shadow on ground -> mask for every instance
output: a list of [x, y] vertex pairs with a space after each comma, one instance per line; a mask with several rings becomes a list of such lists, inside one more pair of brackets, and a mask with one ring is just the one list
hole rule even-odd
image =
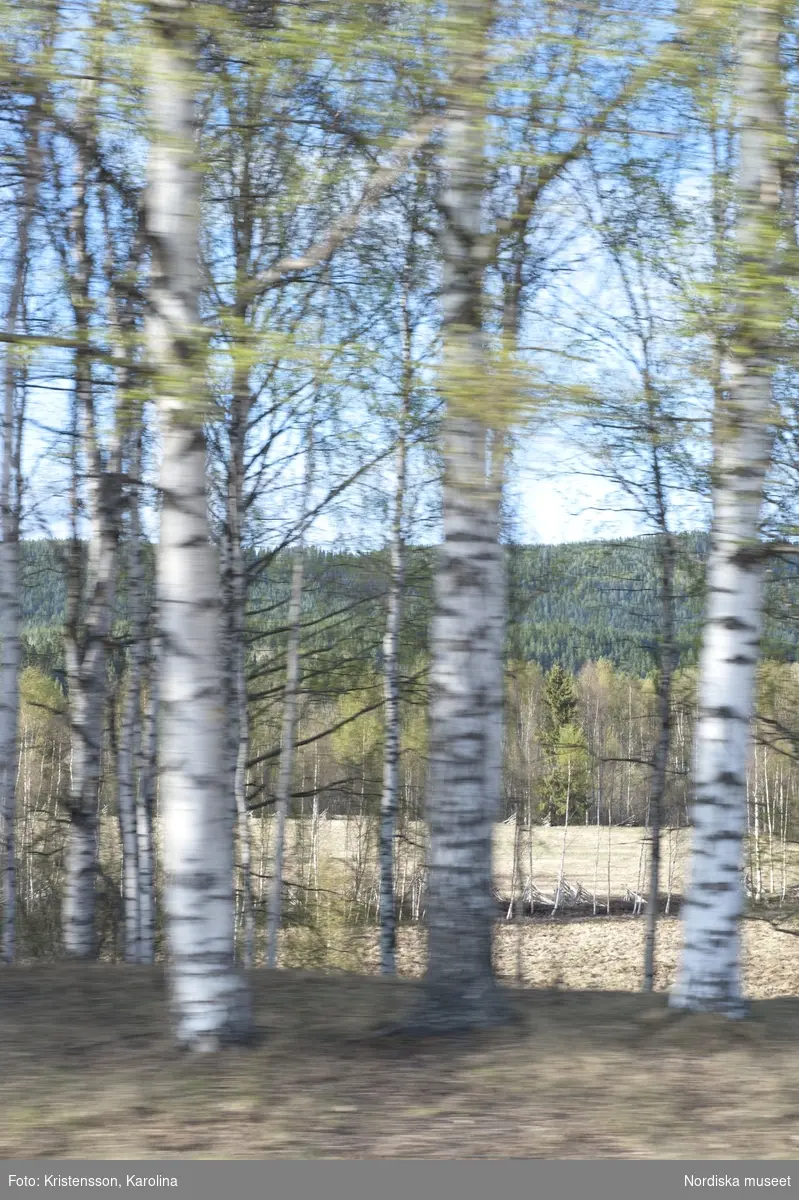
[[799, 1146], [799, 1083], [793, 1051], [799, 1027], [799, 998], [756, 1000], [748, 1022], [669, 1014], [664, 997], [615, 992], [511, 991], [518, 1022], [504, 1029], [469, 1037], [418, 1040], [375, 1036], [376, 1031], [401, 1020], [413, 1001], [416, 981], [285, 971], [252, 973], [257, 1019], [263, 1035], [259, 1046], [206, 1057], [182, 1056], [169, 1042], [163, 973], [158, 969], [113, 965], [54, 964], [4, 969], [0, 975], [0, 1154], [4, 1157], [211, 1158], [310, 1157], [795, 1157]]

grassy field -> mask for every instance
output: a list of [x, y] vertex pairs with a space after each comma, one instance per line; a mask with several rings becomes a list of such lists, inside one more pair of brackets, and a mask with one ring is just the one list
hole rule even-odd
[[[603, 897], [610, 884], [611, 896], [619, 896], [643, 881], [646, 829], [639, 827], [573, 827], [567, 830], [535, 826], [532, 831], [532, 863], [534, 884], [543, 891], [555, 888], [563, 859], [564, 876], [570, 883], [579, 883]], [[368, 879], [376, 877], [377, 826], [376, 821], [336, 818], [319, 822], [318, 858], [354, 868], [360, 863]], [[683, 888], [685, 862], [688, 854], [690, 831], [684, 828], [664, 831], [662, 885], [664, 893], [670, 887], [678, 894]], [[291, 820], [287, 823], [286, 846], [286, 877], [295, 879], [308, 870], [311, 844], [310, 821]], [[509, 894], [513, 871], [515, 827], [512, 823], [497, 825], [494, 837], [494, 870], [496, 887], [504, 894]], [[425, 830], [419, 823], [406, 826], [398, 844], [397, 876], [400, 883], [404, 872], [410, 875], [423, 862]], [[269, 864], [272, 846], [271, 819], [253, 826], [253, 860]], [[521, 832], [519, 852], [523, 877], [529, 875], [530, 853], [530, 831], [526, 828]]]
[[[573, 826], [564, 832], [563, 828], [532, 827], [532, 871], [534, 884], [543, 892], [555, 889], [563, 861], [563, 875], [572, 884], [581, 884], [601, 900], [609, 890], [612, 897], [623, 896], [628, 888], [634, 890], [646, 887], [647, 831], [642, 827]], [[353, 870], [360, 869], [368, 882], [376, 878], [377, 821], [336, 819], [319, 822], [318, 860], [334, 862]], [[690, 829], [673, 827], [662, 832], [661, 892], [681, 893], [685, 884], [685, 871], [690, 849]], [[286, 839], [286, 878], [300, 878], [309, 871], [311, 847], [310, 821], [289, 820]], [[512, 823], [497, 825], [494, 837], [494, 871], [496, 887], [504, 895], [510, 894], [513, 871], [515, 827]], [[397, 851], [397, 881], [401, 885], [404, 874], [409, 878], [424, 860], [424, 828], [416, 823], [405, 828]], [[772, 877], [776, 891], [780, 891], [783, 845], [775, 838], [772, 857], [765, 837], [761, 849], [763, 884], [768, 890]], [[253, 825], [253, 860], [268, 869], [271, 858], [271, 820]], [[789, 842], [785, 848], [786, 883], [789, 887], [799, 885], [799, 844]], [[526, 880], [530, 870], [530, 831], [525, 827], [521, 832], [518, 855], [522, 877]]]
[[[537, 989], [636, 991], [642, 987], [645, 926], [642, 917], [528, 921], [496, 925], [494, 965], [498, 977], [511, 985]], [[799, 995], [799, 925], [796, 918], [787, 916], [775, 920], [747, 919], [742, 927], [744, 986], [748, 997], [762, 999]], [[330, 924], [324, 928], [325, 946], [318, 947], [318, 933], [300, 928], [288, 929], [281, 935], [280, 964], [291, 969], [316, 968], [324, 962], [329, 969], [376, 973], [379, 965], [377, 929]], [[677, 918], [662, 918], [658, 926], [656, 989], [664, 992], [673, 984], [680, 949], [681, 927]], [[404, 977], [419, 978], [425, 969], [426, 943], [424, 928], [408, 924], [400, 928], [398, 940], [398, 970]]]
[[373, 1036], [378, 1026], [403, 1017], [418, 985], [412, 981], [282, 971], [252, 975], [262, 1042], [253, 1049], [197, 1058], [179, 1054], [166, 1037], [166, 1009], [162, 975], [154, 969], [106, 965], [53, 965], [5, 970], [0, 975], [0, 1155], [7, 1158], [338, 1157], [660, 1157], [795, 1158], [799, 1147], [799, 1089], [794, 1060], [799, 998], [758, 1000], [748, 1023], [667, 1014], [665, 999], [614, 991], [512, 990], [518, 1023], [477, 1037], [418, 1041]]
[[[553, 895], [562, 867], [564, 879], [572, 886], [581, 885], [589, 894], [596, 895], [599, 906], [630, 891], [647, 892], [648, 831], [642, 827], [573, 826], [567, 830], [537, 826], [522, 829], [518, 839], [517, 868], [514, 874], [515, 827], [512, 822], [496, 826], [494, 836], [494, 878], [497, 891], [504, 897], [517, 894], [532, 874], [534, 886], [544, 895]], [[333, 869], [338, 887], [351, 894], [355, 881], [362, 901], [370, 895], [377, 900], [377, 818], [320, 819], [315, 852], [311, 820], [289, 819], [286, 830], [284, 879], [299, 885], [301, 894], [315, 885], [314, 862], [322, 873]], [[407, 901], [425, 865], [425, 829], [420, 823], [407, 823], [399, 833], [396, 860], [396, 886]], [[670, 828], [662, 832], [661, 894], [679, 895], [684, 891], [690, 846], [690, 829]], [[769, 843], [765, 836], [761, 843], [762, 880], [765, 891], [781, 892], [783, 869], [787, 888], [799, 887], [799, 843]], [[266, 817], [251, 824], [251, 851], [256, 901], [264, 904], [272, 865], [274, 820]], [[119, 874], [121, 855], [116, 821], [104, 820], [101, 829], [102, 857], [108, 871]]]

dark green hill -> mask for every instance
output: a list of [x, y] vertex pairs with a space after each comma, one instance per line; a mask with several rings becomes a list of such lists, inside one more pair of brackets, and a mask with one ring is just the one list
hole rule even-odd
[[[657, 566], [656, 545], [650, 539], [509, 548], [510, 652], [513, 657], [538, 661], [547, 669], [555, 660], [575, 671], [585, 662], [605, 657], [622, 669], [641, 675], [654, 669], [658, 627]], [[346, 610], [342, 620], [363, 654], [380, 658], [382, 597], [388, 572], [385, 551], [357, 554], [315, 549], [307, 552], [304, 612], [309, 623]], [[22, 545], [23, 611], [29, 655], [48, 658], [56, 651], [55, 628], [64, 620], [64, 543], [29, 540]], [[768, 602], [764, 656], [785, 661], [799, 660], [799, 577], [793, 564], [778, 562], [769, 567]], [[682, 665], [696, 661], [702, 606], [702, 578], [708, 538], [703, 534], [686, 534], [679, 537], [678, 602], [678, 635]], [[253, 581], [251, 596], [253, 634], [281, 638], [292, 558], [288, 552], [273, 560], [250, 558]], [[415, 548], [409, 550], [405, 642], [409, 654], [424, 650], [430, 606], [433, 549]], [[117, 617], [125, 621], [125, 580], [121, 581]]]

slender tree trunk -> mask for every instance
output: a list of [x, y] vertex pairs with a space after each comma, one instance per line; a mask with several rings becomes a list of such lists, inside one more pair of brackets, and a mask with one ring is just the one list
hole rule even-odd
[[769, 788], [768, 771], [768, 751], [764, 746], [764, 787], [765, 815], [767, 828], [769, 861], [769, 897], [773, 896], [774, 892], [774, 799], [772, 789]]
[[385, 726], [380, 834], [380, 938], [381, 972], [386, 975], [395, 974], [396, 931], [394, 883], [394, 851], [399, 785], [400, 752], [399, 643], [404, 573], [403, 514], [406, 475], [407, 427], [412, 386], [411, 332], [406, 291], [403, 297], [403, 381], [395, 466], [396, 471], [390, 553], [391, 557], [387, 620], [383, 646], [384, 668]]
[[[649, 899], [646, 924], [644, 974], [644, 990], [650, 992], [654, 990], [656, 933], [659, 914], [659, 894], [661, 851], [661, 834], [671, 736], [671, 690], [676, 658], [674, 631], [674, 582], [675, 560], [673, 539], [667, 529], [661, 532], [660, 663], [657, 693], [658, 732], [652, 771], [650, 817]], [[659, 463], [655, 477], [660, 482]]]
[[[2, 930], [0, 934], [0, 958], [10, 964], [15, 956], [16, 905], [16, 782], [18, 767], [19, 678], [21, 663], [21, 624], [19, 548], [21, 510], [21, 457], [24, 405], [19, 389], [13, 347], [9, 344], [5, 346], [2, 428], [2, 462], [0, 478], [0, 516], [2, 539], [0, 543], [0, 637], [2, 641], [0, 664], [0, 845], [2, 880]], [[17, 330], [22, 311], [28, 259], [28, 242], [38, 183], [36, 175], [38, 127], [35, 121], [30, 134], [29, 162], [18, 211], [17, 252], [5, 320], [6, 330], [13, 335]]]
[[135, 963], [140, 961], [140, 875], [138, 857], [135, 767], [140, 736], [140, 709], [141, 671], [140, 648], [134, 643], [129, 657], [117, 758], [117, 778], [118, 816], [122, 854], [123, 897], [125, 938], [124, 943], [125, 962]]
[[[142, 762], [142, 718], [141, 705], [147, 641], [147, 618], [142, 555], [139, 501], [139, 479], [141, 472], [142, 429], [140, 425], [133, 432], [130, 441], [129, 470], [131, 486], [128, 504], [130, 513], [127, 550], [128, 598], [131, 626], [131, 640], [119, 742], [117, 766], [118, 810], [123, 857], [123, 897], [125, 921], [125, 959], [129, 962], [143, 962], [141, 902], [143, 898], [142, 867], [139, 861], [139, 848], [147, 855], [146, 843], [140, 836], [137, 771]], [[147, 938], [151, 946], [151, 931]]]
[[318, 917], [320, 895], [319, 890], [319, 793], [318, 786], [319, 764], [319, 745], [318, 740], [314, 743], [315, 758], [314, 763], [314, 779], [312, 813], [312, 861], [313, 883], [315, 902], [315, 910]]
[[313, 466], [313, 450], [309, 438], [299, 531], [292, 568], [291, 587], [288, 620], [288, 635], [286, 681], [284, 692], [282, 734], [276, 802], [274, 861], [268, 919], [267, 942], [267, 967], [275, 969], [277, 962], [278, 940], [281, 925], [285, 828], [291, 796], [298, 693], [300, 678], [300, 642], [302, 597], [304, 574], [304, 550], [305, 528]]
[[216, 553], [211, 543], [206, 491], [204, 358], [199, 315], [199, 178], [194, 159], [195, 104], [189, 81], [193, 32], [185, 0], [151, 4], [151, 44], [149, 50], [149, 106], [153, 140], [150, 152], [146, 226], [153, 256], [148, 327], [150, 350], [158, 373], [157, 392], [162, 448], [160, 483], [162, 502], [157, 564], [159, 632], [161, 637], [160, 799], [164, 837], [164, 903], [169, 953], [169, 981], [178, 1042], [196, 1050], [215, 1050], [223, 1043], [248, 1039], [252, 1031], [249, 991], [234, 963], [233, 804], [227, 793], [227, 726], [221, 657], [222, 621], [220, 580]]
[[776, 365], [774, 326], [780, 326], [785, 308], [779, 256], [781, 140], [783, 133], [778, 97], [782, 85], [780, 63], [780, 14], [774, 9], [750, 2], [744, 9], [738, 89], [741, 112], [741, 137], [735, 245], [739, 272], [734, 282], [737, 327], [730, 352], [728, 388], [715, 415], [711, 549], [707, 567], [707, 609], [700, 662], [691, 879], [683, 910], [683, 952], [671, 1005], [696, 1010], [717, 1010], [735, 1018], [747, 1011], [741, 992], [739, 920], [743, 902], [741, 879], [742, 840], [746, 824], [746, 762], [763, 616], [763, 558], [759, 542], [760, 513], [773, 442], [771, 380]]
[[556, 892], [551, 916], [554, 916], [560, 904], [563, 889], [565, 874], [565, 862], [569, 824], [571, 781], [571, 756], [567, 766], [567, 785], [565, 803], [564, 824], [562, 844], [562, 848]]
[[138, 876], [139, 962], [147, 964], [154, 962], [155, 935], [154, 818], [157, 775], [157, 717], [159, 704], [160, 640], [157, 636], [151, 640], [150, 662], [148, 674], [148, 688], [142, 723], [136, 795], [136, 831]]
[[781, 837], [782, 843], [781, 866], [781, 879], [780, 902], [784, 903], [786, 894], [787, 884], [787, 817], [788, 811], [785, 793], [783, 789], [783, 785], [782, 766], [780, 767], [780, 793], [781, 815]]
[[228, 465], [226, 598], [228, 603], [227, 621], [231, 727], [230, 748], [232, 771], [231, 783], [235, 802], [244, 933], [242, 951], [242, 964], [248, 968], [253, 965], [254, 955], [255, 922], [252, 889], [250, 820], [246, 802], [246, 769], [249, 747], [249, 732], [245, 664], [245, 629], [246, 585], [242, 541], [242, 511], [244, 500], [244, 461], [246, 422], [249, 396], [246, 377], [239, 370], [234, 388], [233, 411], [230, 428], [230, 460]]
[[[228, 433], [229, 449], [227, 469], [226, 522], [227, 564], [225, 587], [229, 663], [231, 780], [236, 810], [239, 876], [242, 891], [243, 939], [241, 951], [243, 965], [248, 968], [253, 965], [255, 948], [255, 912], [253, 903], [251, 825], [246, 799], [246, 766], [249, 755], [249, 729], [246, 678], [246, 654], [245, 639], [247, 586], [243, 547], [245, 511], [245, 456], [251, 400], [249, 369], [245, 362], [236, 362], [234, 372]], [[251, 315], [246, 292], [251, 271], [253, 238], [256, 218], [252, 194], [251, 163], [253, 130], [258, 104], [252, 89], [247, 88], [243, 118], [241, 166], [233, 209], [234, 239], [237, 289], [233, 313], [241, 331], [249, 326]]]

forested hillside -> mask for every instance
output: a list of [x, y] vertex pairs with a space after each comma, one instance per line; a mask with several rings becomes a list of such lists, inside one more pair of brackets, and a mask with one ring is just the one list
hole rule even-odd
[[[624, 672], [644, 677], [656, 667], [659, 639], [659, 615], [657, 547], [651, 539], [626, 539], [545, 546], [509, 546], [508, 653], [515, 660], [539, 663], [546, 671], [557, 662], [573, 673], [587, 663], [605, 659]], [[369, 640], [368, 629], [374, 623], [374, 652], [382, 636], [381, 621], [387, 569], [385, 552], [354, 554], [309, 547], [305, 552], [306, 584], [303, 595], [303, 622], [310, 625], [339, 607], [358, 617], [348, 628]], [[21, 544], [24, 636], [29, 661], [60, 671], [60, 639], [52, 633], [63, 624], [66, 595], [64, 542], [26, 541]], [[763, 646], [764, 658], [794, 663], [799, 656], [799, 571], [791, 560], [771, 563], [767, 584], [767, 613]], [[676, 607], [680, 666], [695, 665], [701, 629], [703, 572], [707, 550], [706, 534], [679, 535], [679, 571], [676, 584]], [[412, 655], [426, 651], [434, 551], [429, 548], [407, 547], [404, 650]], [[273, 558], [251, 555], [247, 564], [254, 581], [250, 593], [251, 627], [268, 635], [270, 613], [280, 609], [289, 588], [293, 557], [290, 552]], [[117, 598], [117, 619], [124, 622], [128, 616], [124, 575]], [[149, 585], [152, 589], [152, 548], [146, 555]]]

